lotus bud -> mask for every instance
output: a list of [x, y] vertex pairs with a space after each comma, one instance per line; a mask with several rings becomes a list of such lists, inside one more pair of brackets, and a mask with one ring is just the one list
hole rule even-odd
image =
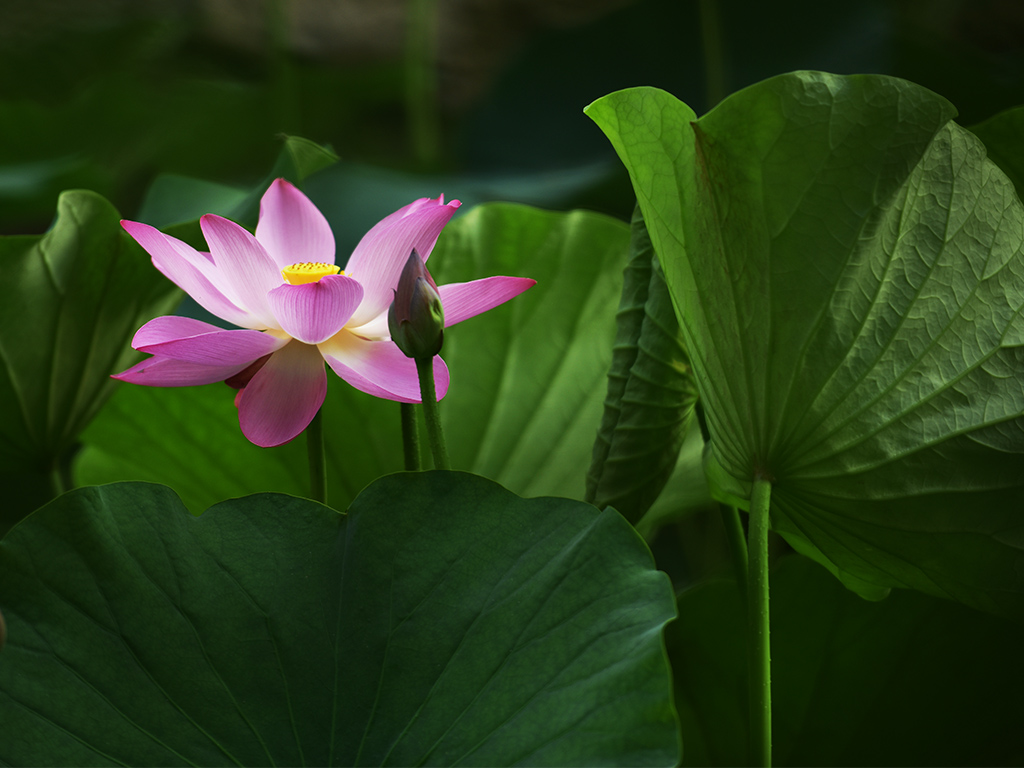
[[418, 253], [414, 248], [404, 267], [395, 292], [395, 297], [388, 311], [388, 322], [391, 338], [406, 356], [420, 359], [433, 357], [439, 353], [443, 343], [444, 313], [437, 287]]

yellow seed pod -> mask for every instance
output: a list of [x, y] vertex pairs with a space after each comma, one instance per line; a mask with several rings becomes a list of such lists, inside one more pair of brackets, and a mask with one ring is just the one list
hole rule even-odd
[[282, 276], [287, 283], [297, 285], [316, 282], [326, 275], [344, 274], [338, 266], [320, 262], [305, 262], [289, 265], [281, 270]]

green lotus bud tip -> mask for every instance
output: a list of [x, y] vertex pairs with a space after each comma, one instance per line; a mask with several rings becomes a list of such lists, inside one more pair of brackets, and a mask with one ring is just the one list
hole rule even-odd
[[439, 353], [443, 343], [444, 313], [438, 289], [417, 251], [413, 249], [404, 267], [395, 292], [395, 297], [388, 311], [388, 322], [391, 338], [406, 356], [413, 358], [431, 358]]

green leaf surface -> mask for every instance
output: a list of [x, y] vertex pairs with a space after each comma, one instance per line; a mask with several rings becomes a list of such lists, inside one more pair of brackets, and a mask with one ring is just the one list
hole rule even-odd
[[634, 524], [650, 509], [673, 473], [698, 395], [669, 292], [638, 207], [631, 223], [630, 260], [626, 267], [617, 320], [617, 331], [604, 406], [604, 416], [595, 442], [592, 462], [588, 473], [585, 499], [599, 507], [613, 506]]
[[145, 484], [117, 484], [68, 493], [25, 520], [0, 543], [0, 600], [8, 626], [7, 644], [0, 656], [0, 761], [13, 765], [673, 765], [679, 756], [678, 737], [661, 629], [675, 614], [671, 591], [640, 540], [617, 514], [557, 498], [525, 500], [478, 476], [436, 472], [394, 475], [371, 485], [343, 516], [312, 502], [272, 493], [226, 502], [193, 519], [169, 488]]
[[[39, 476], [57, 468], [60, 455], [70, 447], [113, 389], [108, 375], [127, 366], [132, 355], [127, 343], [139, 326], [154, 315], [172, 307], [178, 296], [177, 290], [151, 266], [148, 255], [120, 228], [118, 212], [101, 196], [85, 191], [69, 191], [60, 195], [55, 225], [43, 236], [13, 236], [0, 238], [0, 355], [0, 459], [8, 472]], [[8, 523], [31, 510], [16, 503], [5, 507], [4, 520]]]
[[442, 405], [442, 418], [453, 467], [484, 475], [523, 495], [557, 495], [582, 499], [595, 431], [600, 419], [605, 383], [615, 331], [615, 306], [628, 253], [629, 228], [619, 220], [588, 212], [553, 213], [514, 204], [480, 205], [447, 227], [428, 263], [437, 283], [463, 282], [495, 274], [534, 277], [538, 284], [506, 304], [446, 331], [442, 354], [452, 373], [450, 390]]
[[703, 471], [702, 454], [704, 443], [695, 419], [692, 419], [680, 447], [674, 470], [667, 484], [649, 510], [635, 525], [638, 531], [649, 543], [661, 526], [686, 517], [699, 511], [715, 506]]
[[[519, 275], [537, 278], [538, 284], [507, 304], [446, 330], [442, 355], [451, 370], [451, 387], [440, 408], [453, 467], [488, 476], [522, 495], [558, 495], [581, 499], [601, 408], [615, 327], [614, 308], [628, 251], [629, 230], [624, 223], [589, 212], [551, 213], [516, 205], [497, 204], [478, 207], [448, 224], [428, 262], [437, 283], [463, 282], [493, 275]], [[220, 384], [196, 389], [148, 389], [124, 384], [88, 432], [75, 472], [78, 483], [93, 484], [123, 480], [146, 480], [171, 484], [195, 513], [224, 498], [265, 489], [305, 494], [307, 473], [304, 438], [282, 449], [256, 450], [240, 434], [230, 389]], [[343, 507], [371, 480], [403, 467], [398, 405], [356, 392], [332, 375], [325, 413], [330, 503]]]
[[683, 103], [654, 88], [613, 93], [588, 108], [626, 164], [674, 299], [707, 415], [711, 441], [705, 456], [709, 476], [721, 496], [749, 497], [751, 481], [758, 475], [772, 480], [772, 526], [805, 550], [811, 549], [849, 584], [871, 595], [890, 587], [911, 587], [1000, 613], [1024, 615], [1024, 543], [1021, 504], [1024, 494], [1024, 347], [1024, 251], [1024, 211], [1007, 177], [989, 161], [978, 139], [951, 121], [956, 111], [943, 98], [910, 83], [881, 76], [843, 77], [804, 72], [773, 78], [733, 95], [700, 120]]
[[[1024, 757], [1019, 731], [1024, 712], [1019, 692], [1024, 683], [1024, 666], [1019, 653], [1020, 625], [912, 591], [899, 591], [878, 604], [860, 600], [806, 558], [789, 555], [772, 572], [772, 686], [774, 759], [778, 765], [918, 766], [1019, 765]], [[715, 582], [688, 591], [679, 597], [679, 619], [668, 627], [666, 636], [676, 684], [676, 697], [685, 743], [684, 765], [743, 765], [746, 760], [746, 691], [743, 643], [744, 609], [734, 582]]]
[[[240, 431], [233, 390], [222, 383], [202, 387], [168, 388], [122, 386], [84, 435], [86, 445], [75, 462], [75, 478], [80, 485], [96, 485], [124, 479], [162, 483], [174, 488], [188, 508], [196, 514], [219, 501], [258, 492], [273, 491], [304, 496], [309, 495], [309, 471], [305, 436], [277, 448], [260, 448], [247, 441]], [[334, 376], [329, 376], [329, 393], [322, 412], [328, 464], [328, 503], [342, 509], [368, 484], [379, 476], [402, 469], [398, 405], [356, 391]]]

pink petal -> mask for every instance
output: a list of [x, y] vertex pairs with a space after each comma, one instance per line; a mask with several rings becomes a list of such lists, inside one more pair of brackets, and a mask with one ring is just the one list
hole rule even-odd
[[161, 316], [149, 321], [137, 331], [132, 341], [132, 347], [137, 350], [142, 346], [157, 344], [185, 337], [193, 336], [218, 330], [224, 330], [216, 326], [193, 318], [177, 316]]
[[393, 299], [393, 290], [411, 251], [415, 248], [424, 260], [428, 258], [440, 233], [460, 205], [459, 200], [444, 204], [443, 197], [435, 200], [426, 198], [415, 201], [377, 223], [359, 242], [345, 268], [346, 273], [357, 279], [362, 284], [364, 291], [363, 301], [350, 321], [350, 325], [362, 325], [386, 311]]
[[209, 246], [216, 267], [222, 278], [220, 285], [235, 303], [246, 309], [255, 317], [262, 321], [264, 328], [278, 328], [267, 299], [267, 293], [284, 282], [279, 269], [254, 236], [237, 224], [211, 213], [200, 218], [200, 225]]
[[310, 262], [335, 263], [335, 241], [331, 228], [323, 215], [304, 194], [286, 180], [279, 178], [272, 183], [261, 199], [259, 221], [254, 235], [280, 269], [295, 263]]
[[489, 310], [515, 297], [535, 285], [537, 280], [527, 278], [495, 276], [469, 282], [443, 285], [439, 287], [444, 312], [445, 328]]
[[298, 436], [308, 425], [323, 403], [327, 388], [327, 380], [322, 358], [317, 348], [294, 341], [274, 353], [236, 398], [241, 430], [250, 441], [262, 447], [271, 447], [284, 444]]
[[191, 318], [167, 316], [154, 319], [142, 327], [133, 338], [133, 347], [141, 351], [171, 359], [213, 366], [227, 366], [248, 365], [255, 360], [284, 346], [290, 340], [255, 330], [232, 329], [225, 330]]
[[244, 369], [246, 365], [217, 366], [205, 365], [155, 356], [146, 359], [125, 371], [112, 376], [112, 378], [134, 384], [159, 387], [170, 387], [203, 385], [223, 381]]
[[283, 330], [293, 337], [308, 344], [317, 344], [333, 336], [344, 326], [360, 303], [364, 292], [361, 285], [351, 277], [339, 275], [328, 275], [316, 282], [298, 285], [284, 284], [270, 291], [268, 297], [273, 311]]
[[388, 313], [385, 311], [361, 326], [353, 326], [350, 322], [347, 329], [352, 333], [362, 338], [369, 340], [382, 340], [387, 341], [390, 337], [390, 331], [388, 321]]
[[242, 327], [254, 327], [261, 326], [260, 322], [243, 309], [235, 305], [217, 285], [216, 267], [208, 256], [193, 249], [185, 243], [162, 233], [153, 227], [142, 223], [123, 220], [120, 225], [150, 254], [154, 266], [205, 309], [221, 319]]
[[[405, 356], [392, 341], [367, 341], [344, 331], [318, 346], [327, 362], [337, 375], [354, 387], [377, 397], [403, 402], [421, 402], [418, 377], [414, 360]], [[436, 356], [433, 360], [436, 396], [440, 400], [447, 393], [449, 382], [448, 368], [440, 357]]]

